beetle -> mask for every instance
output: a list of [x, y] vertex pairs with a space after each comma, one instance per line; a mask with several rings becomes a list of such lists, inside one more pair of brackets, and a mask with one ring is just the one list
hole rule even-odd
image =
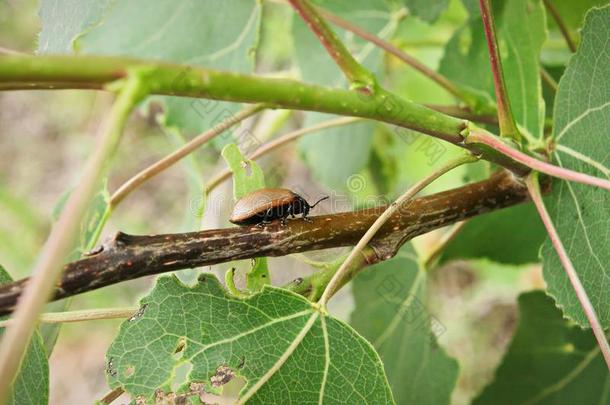
[[284, 225], [287, 217], [301, 214], [304, 220], [311, 222], [308, 217], [309, 211], [322, 201], [329, 198], [328, 195], [322, 198], [312, 205], [311, 205], [301, 196], [288, 189], [280, 188], [265, 188], [248, 193], [238, 200], [235, 204], [229, 221], [237, 225], [263, 225], [277, 219], [281, 220], [282, 225]]

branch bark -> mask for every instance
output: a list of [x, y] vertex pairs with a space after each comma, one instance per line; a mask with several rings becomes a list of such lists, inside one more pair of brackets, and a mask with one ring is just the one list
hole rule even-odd
[[[313, 223], [297, 220], [288, 221], [285, 227], [276, 222], [263, 228], [257, 226], [229, 228], [188, 233], [147, 236], [135, 236], [119, 233], [87, 257], [66, 265], [61, 281], [55, 286], [53, 299], [57, 300], [121, 282], [145, 276], [243, 259], [270, 256], [278, 256], [307, 251], [355, 245], [387, 207], [383, 206], [365, 210], [312, 217]], [[501, 171], [484, 181], [413, 200], [408, 210], [397, 213], [380, 229], [369, 245], [375, 252], [379, 260], [387, 260], [395, 254], [402, 244], [414, 237], [432, 230], [458, 222], [470, 217], [525, 201], [528, 195], [524, 184], [508, 171]], [[29, 279], [24, 279], [0, 287], [0, 314], [8, 314], [13, 308]]]

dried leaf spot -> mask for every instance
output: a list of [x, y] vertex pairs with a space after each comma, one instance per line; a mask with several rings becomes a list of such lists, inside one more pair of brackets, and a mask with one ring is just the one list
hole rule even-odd
[[135, 368], [132, 364], [125, 369], [124, 374], [125, 377], [129, 377], [133, 375], [135, 371]]
[[226, 384], [230, 381], [235, 377], [235, 373], [233, 371], [229, 366], [225, 365], [220, 365], [216, 370], [216, 372], [210, 379], [212, 386], [219, 387]]
[[173, 358], [177, 361], [181, 359], [183, 357], [185, 345], [186, 345], [186, 339], [184, 336], [179, 339], [177, 344], [172, 354]]

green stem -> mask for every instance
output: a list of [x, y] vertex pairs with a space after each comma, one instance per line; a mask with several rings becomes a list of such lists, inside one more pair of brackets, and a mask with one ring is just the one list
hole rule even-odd
[[342, 280], [350, 270], [362, 251], [386, 222], [398, 211], [408, 209], [408, 203], [416, 194], [442, 175], [455, 168], [463, 164], [474, 162], [477, 158], [469, 154], [458, 157], [450, 161], [440, 168], [416, 183], [403, 194], [394, 202], [380, 215], [363, 236], [347, 258], [331, 279], [319, 300], [319, 305], [324, 308], [328, 301], [336, 291], [341, 284]]
[[14, 323], [8, 327], [0, 345], [0, 404], [8, 397], [11, 383], [19, 369], [19, 364], [36, 326], [36, 319], [49, 298], [64, 267], [62, 264], [74, 245], [82, 221], [108, 163], [117, 147], [126, 121], [132, 109], [145, 95], [143, 82], [138, 70], [133, 70], [126, 81], [121, 83], [122, 88], [98, 139], [98, 142], [85, 168], [81, 182], [68, 199], [60, 217], [54, 227], [32, 272], [33, 276], [27, 286], [15, 310]]
[[376, 88], [376, 81], [374, 75], [362, 66], [351, 54], [315, 8], [306, 0], [288, 0], [291, 5], [299, 14], [314, 34], [315, 34], [350, 82], [353, 88], [364, 90], [369, 93], [373, 93]]
[[147, 67], [146, 79], [149, 93], [252, 103], [266, 103], [278, 108], [285, 108], [367, 118], [419, 131], [481, 154], [481, 158], [491, 161], [516, 172], [527, 170], [523, 165], [487, 150], [479, 151], [478, 146], [463, 142], [467, 132], [468, 121], [450, 116], [407, 100], [381, 89], [373, 95], [341, 89], [322, 87], [288, 79], [267, 78], [172, 64], [111, 57], [55, 56], [28, 57], [23, 56], [1, 56], [0, 61], [0, 89], [47, 89], [64, 88], [103, 89], [105, 84], [126, 76], [129, 67]]
[[496, 28], [490, 3], [490, 0], [479, 0], [480, 8], [487, 41], [490, 61], [493, 75], [496, 98], [499, 125], [501, 136], [511, 138], [520, 143], [521, 136], [514, 119], [510, 105], [508, 94], [505, 83], [500, 55], [497, 41]]
[[541, 65], [540, 71], [541, 77], [542, 79], [554, 93], [556, 93], [558, 89], [558, 84], [548, 71], [543, 67]]

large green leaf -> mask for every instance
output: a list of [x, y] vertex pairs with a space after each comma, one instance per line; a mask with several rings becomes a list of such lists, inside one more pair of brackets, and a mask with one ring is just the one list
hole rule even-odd
[[38, 53], [72, 53], [74, 50], [74, 42], [79, 35], [91, 28], [97, 23], [110, 3], [110, 0], [41, 0], [39, 14], [42, 26], [38, 41]]
[[351, 317], [351, 323], [357, 331], [374, 344], [381, 357], [397, 403], [404, 404], [448, 404], [457, 377], [458, 369], [457, 362], [448, 356], [437, 343], [435, 335], [443, 332], [443, 325], [427, 311], [425, 294], [426, 276], [425, 271], [419, 267], [411, 246], [401, 249], [398, 257], [371, 267], [356, 278], [353, 284], [355, 307]]
[[[67, 51], [74, 38], [72, 49], [78, 52], [106, 55], [120, 55], [170, 61], [241, 72], [251, 71], [253, 64], [249, 52], [256, 43], [260, 11], [257, 2], [246, 0], [186, 0], [179, 2], [168, 0], [120, 0], [97, 4], [84, 12], [72, 2], [46, 1], [41, 13], [43, 31], [41, 35], [40, 50], [55, 49]], [[168, 97], [162, 97], [167, 106], [166, 125], [183, 129], [189, 133], [199, 133], [231, 115], [238, 109], [239, 105], [208, 100]], [[177, 75], [176, 82], [183, 80], [183, 76]], [[66, 31], [54, 27], [64, 27], [67, 20]], [[229, 141], [226, 136], [217, 141]]]
[[524, 204], [493, 212], [470, 219], [459, 232], [455, 238], [446, 245], [441, 258], [442, 262], [454, 259], [486, 258], [499, 263], [512, 264], [525, 264], [539, 261], [539, 251], [545, 240], [546, 232], [535, 209], [532, 204]]
[[475, 405], [530, 404], [551, 404], [555, 405], [586, 404], [609, 405], [610, 401], [609, 391], [610, 383], [610, 376], [593, 334], [589, 331], [584, 331], [563, 317], [561, 311], [556, 308], [552, 299], [542, 292], [538, 291], [524, 294], [519, 297], [520, 322], [517, 331], [492, 383], [488, 385], [474, 402]]
[[[610, 104], [610, 53], [607, 48], [610, 41], [610, 5], [601, 9], [595, 9], [588, 14], [583, 31], [583, 39], [578, 51], [572, 58], [560, 83], [554, 111], [554, 136], [560, 145], [554, 155], [557, 165], [597, 176], [610, 178]], [[562, 181], [554, 181], [551, 195], [547, 199], [549, 212], [566, 249], [596, 310], [602, 324], [606, 329], [610, 324], [610, 192], [584, 185]], [[544, 276], [550, 292], [567, 315], [585, 327], [588, 323], [556, 253], [548, 241], [543, 250], [543, 264]]]
[[[393, 400], [380, 360], [371, 345], [346, 324], [320, 311], [303, 297], [278, 288], [267, 286], [261, 292], [245, 300], [241, 300], [228, 296], [212, 275], [201, 275], [198, 283], [192, 287], [185, 286], [175, 277], [161, 277], [149, 295], [142, 299], [140, 312], [122, 324], [119, 334], [107, 352], [109, 384], [113, 387], [122, 386], [130, 395], [148, 398], [169, 391], [180, 393], [192, 391], [197, 384], [204, 385], [206, 392], [217, 392], [234, 376], [242, 376], [247, 382], [240, 395], [249, 397], [248, 404], [352, 404], [359, 403], [392, 404]], [[175, 368], [190, 364], [190, 370], [184, 383], [172, 386]]]
[[[49, 368], [46, 354], [40, 333], [36, 330], [26, 351], [19, 370], [12, 385], [10, 395], [7, 404], [22, 405], [28, 404], [35, 405], [47, 404], [49, 393]], [[0, 268], [0, 285], [12, 282], [12, 278], [1, 265]], [[0, 338], [4, 333], [5, 328], [0, 328]], [[8, 316], [0, 317], [4, 321]]]
[[[512, 110], [518, 124], [536, 138], [542, 135], [544, 120], [544, 103], [542, 99], [539, 58], [542, 45], [546, 39], [546, 20], [541, 0], [493, 1], [500, 53], [505, 79]], [[450, 79], [461, 85], [483, 93], [491, 99], [495, 100], [493, 80], [482, 22], [480, 17], [475, 17], [456, 33], [447, 45], [445, 54], [439, 70]]]
[[[320, 182], [331, 188], [345, 188], [346, 180], [351, 176], [361, 171], [367, 164], [372, 146], [374, 124], [366, 122], [329, 129], [320, 134], [313, 134], [303, 138], [299, 142], [300, 151], [308, 166]], [[297, 64], [303, 80], [330, 86], [347, 86], [341, 72], [326, 50], [302, 20], [295, 15], [292, 33]], [[389, 34], [393, 29], [387, 4], [384, 0], [359, 0], [347, 2], [336, 0], [319, 2], [333, 12], [373, 33]], [[381, 52], [366, 42], [340, 29], [332, 27], [352, 53], [368, 68], [376, 72], [381, 68]], [[309, 126], [330, 118], [327, 114], [307, 113], [303, 126]]]

